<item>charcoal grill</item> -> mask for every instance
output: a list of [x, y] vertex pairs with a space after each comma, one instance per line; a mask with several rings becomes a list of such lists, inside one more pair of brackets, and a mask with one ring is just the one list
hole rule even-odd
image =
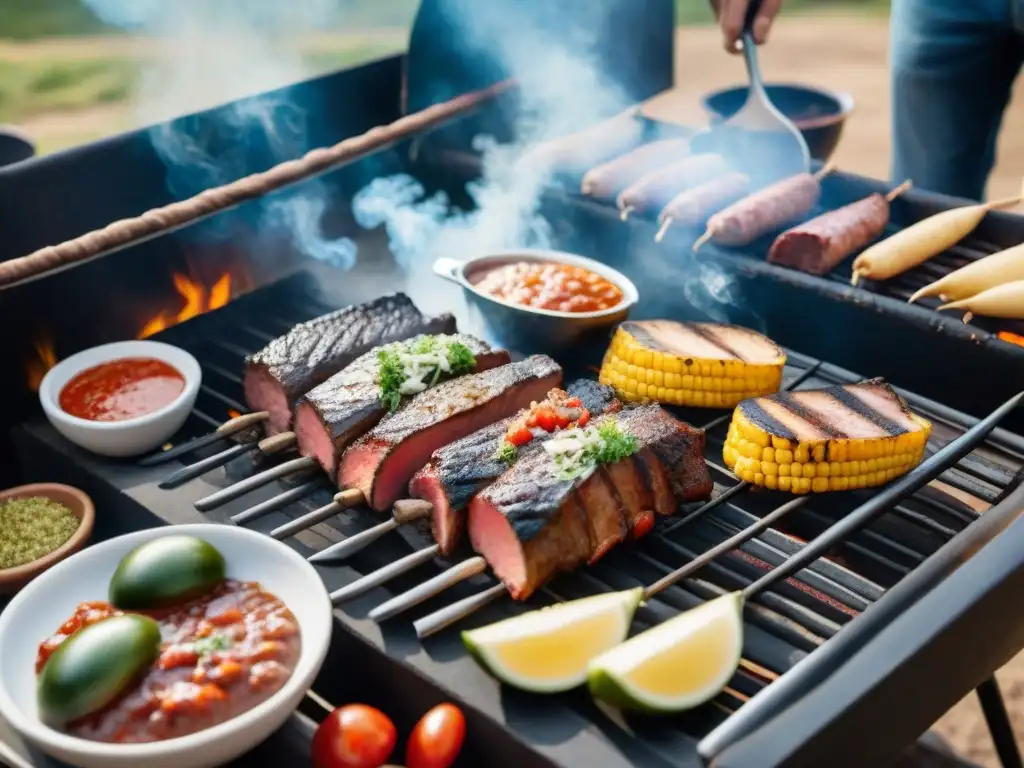
[[[814, 765], [860, 750], [857, 765], [880, 765], [895, 757], [960, 695], [983, 682], [1024, 643], [1024, 626], [1013, 609], [1021, 577], [1015, 543], [1024, 523], [1024, 438], [996, 426], [973, 453], [947, 467], [935, 484], [904, 498], [870, 525], [830, 546], [828, 554], [757, 601], [746, 611], [744, 662], [727, 689], [713, 703], [681, 717], [658, 721], [629, 720], [632, 737], [604, 717], [582, 694], [547, 698], [500, 690], [463, 652], [457, 630], [510, 615], [524, 608], [507, 599], [493, 602], [470, 618], [421, 642], [413, 631], [412, 620], [495, 583], [480, 575], [379, 626], [365, 617], [372, 608], [456, 561], [435, 560], [335, 609], [346, 653], [391, 660], [393, 677], [418, 679], [428, 701], [450, 696], [468, 706], [489, 737], [488, 765], [697, 765], [701, 758], [721, 766]], [[204, 514], [192, 508], [197, 500], [262, 468], [247, 455], [170, 491], [157, 483], [180, 463], [146, 467], [96, 460], [66, 443], [38, 417], [16, 429], [16, 446], [25, 476], [75, 483], [94, 496], [105, 513], [97, 523], [101, 537], [154, 524], [227, 523], [231, 516], [264, 502], [264, 513], [244, 525], [266, 533], [327, 503], [334, 491], [317, 472], [288, 477]], [[240, 376], [243, 357], [292, 325], [331, 308], [308, 275], [299, 275], [255, 292], [223, 308], [165, 331], [158, 338], [192, 350], [204, 368], [204, 388], [178, 443], [206, 433], [232, 410], [242, 410]], [[638, 545], [620, 547], [594, 567], [558, 578], [529, 606], [649, 583], [716, 546], [791, 499], [783, 494], [730, 489], [737, 481], [719, 465], [725, 418], [709, 426], [708, 456], [721, 502], [684, 526], [669, 517]], [[638, 618], [642, 627], [729, 590], [741, 588], [795, 556], [872, 493], [812, 496], [778, 528], [770, 528], [659, 595]], [[332, 591], [430, 543], [423, 530], [407, 526], [376, 541], [342, 563], [317, 567]], [[306, 556], [379, 523], [375, 514], [357, 507], [305, 529], [285, 540]], [[807, 387], [856, 381], [863, 376], [791, 350], [784, 383]], [[931, 453], [979, 421], [934, 401], [904, 391], [913, 409], [935, 422]], [[333, 703], [350, 689], [332, 687], [347, 665], [336, 653], [315, 693]], [[564, 363], [569, 377], [586, 372], [599, 360], [602, 348], [585, 347]], [[457, 314], [464, 331], [477, 331], [457, 291], [430, 285]], [[681, 410], [678, 415], [694, 423], [708, 423], [719, 413]], [[195, 462], [225, 447], [213, 445], [179, 457], [179, 463]], [[860, 736], [870, 722], [870, 744]]]

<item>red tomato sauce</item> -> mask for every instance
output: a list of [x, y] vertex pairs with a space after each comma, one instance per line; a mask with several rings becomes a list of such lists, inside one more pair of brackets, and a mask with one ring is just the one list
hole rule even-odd
[[[66, 730], [72, 735], [91, 740], [112, 743], [137, 743], [161, 741], [194, 733], [226, 721], [262, 703], [280, 689], [292, 674], [300, 656], [301, 644], [297, 620], [280, 599], [262, 590], [258, 584], [227, 579], [207, 594], [170, 609], [141, 612], [159, 622], [163, 640], [157, 661], [118, 699], [104, 709], [67, 725]], [[81, 628], [123, 613], [107, 602], [92, 602], [79, 605], [74, 615], [39, 647], [36, 666], [37, 674], [65, 639]]]
[[621, 303], [623, 296], [621, 289], [601, 276], [583, 268], [560, 264], [536, 262], [519, 262], [490, 270], [475, 287], [482, 292], [510, 302], [536, 308], [567, 312], [588, 312], [609, 309]]
[[121, 421], [140, 417], [158, 410], [174, 401], [185, 388], [185, 376], [168, 363], [153, 358], [125, 358], [101, 364], [78, 373], [64, 386], [59, 395], [59, 407], [71, 416], [94, 421]]

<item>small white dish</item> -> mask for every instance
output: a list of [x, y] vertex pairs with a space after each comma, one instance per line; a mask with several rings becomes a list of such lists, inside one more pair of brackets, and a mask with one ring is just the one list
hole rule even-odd
[[[52, 757], [81, 768], [206, 768], [225, 764], [258, 745], [283, 724], [294, 711], [318, 673], [328, 651], [333, 624], [331, 598], [314, 568], [292, 549], [266, 535], [241, 528], [216, 524], [197, 524], [151, 529], [118, 537], [87, 548], [50, 569], [23, 589], [0, 615], [0, 714], [22, 737]], [[282, 688], [266, 701], [233, 719], [191, 735], [147, 744], [112, 744], [85, 740], [50, 728], [38, 719], [34, 665], [39, 643], [48, 637], [85, 601], [106, 600], [110, 577], [125, 554], [142, 543], [165, 535], [193, 535], [205, 539], [225, 556], [228, 578], [259, 582], [265, 590], [281, 599], [297, 618], [301, 637], [301, 653], [294, 672]]]
[[[160, 342], [146, 340], [109, 343], [81, 351], [58, 363], [44, 376], [39, 389], [39, 398], [45, 414], [55, 429], [73, 443], [96, 454], [112, 457], [130, 457], [150, 452], [171, 438], [182, 426], [191, 412], [200, 388], [202, 373], [198, 361], [189, 353], [177, 347]], [[59, 405], [60, 392], [74, 376], [92, 367], [123, 358], [154, 358], [170, 364], [185, 377], [185, 388], [175, 400], [162, 408], [138, 418], [110, 422], [82, 419], [67, 413]]]

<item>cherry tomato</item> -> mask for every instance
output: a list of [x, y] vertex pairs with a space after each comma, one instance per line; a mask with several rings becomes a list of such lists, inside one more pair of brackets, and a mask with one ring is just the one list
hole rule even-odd
[[555, 411], [549, 408], [542, 408], [537, 410], [536, 415], [537, 426], [549, 433], [561, 426], [560, 421], [564, 421], [567, 425], [568, 420], [563, 418]]
[[315, 768], [380, 768], [386, 761], [394, 749], [397, 739], [396, 727], [386, 715], [373, 707], [359, 704], [353, 704], [334, 709], [318, 727], [313, 738], [311, 752]]
[[640, 514], [633, 523], [632, 534], [632, 539], [638, 539], [644, 536], [654, 527], [655, 521], [654, 514], [648, 510]]
[[437, 706], [428, 711], [413, 729], [409, 739], [406, 754], [406, 768], [448, 768], [453, 764], [461, 749], [465, 736], [466, 724], [463, 712], [453, 704], [445, 703]]
[[591, 416], [590, 412], [586, 409], [583, 409], [581, 414], [576, 421], [577, 425], [582, 428], [586, 426], [589, 423]]
[[509, 428], [505, 440], [512, 445], [517, 446], [521, 446], [532, 440], [533, 436], [529, 429], [521, 425], [514, 425]]

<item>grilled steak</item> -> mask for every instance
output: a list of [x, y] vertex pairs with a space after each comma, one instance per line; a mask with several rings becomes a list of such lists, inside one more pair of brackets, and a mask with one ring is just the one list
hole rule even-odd
[[433, 452], [442, 446], [476, 431], [482, 427], [516, 413], [533, 401], [543, 399], [549, 389], [562, 383], [562, 368], [548, 356], [534, 355], [523, 361], [445, 382], [415, 397], [398, 411], [388, 416], [347, 451], [342, 459], [337, 480], [341, 487], [360, 489], [373, 509], [384, 510], [405, 494], [408, 482], [414, 473], [425, 465]]
[[[295, 408], [295, 430], [301, 455], [316, 458], [327, 473], [333, 477], [342, 454], [351, 443], [376, 425], [386, 414], [387, 410], [380, 397], [378, 348], [366, 353], [341, 372], [336, 374], [301, 397]], [[510, 360], [508, 351], [492, 349], [488, 344], [468, 335], [439, 336], [442, 341], [463, 343], [475, 354], [477, 372], [505, 364]]]
[[430, 319], [424, 317], [406, 295], [398, 293], [330, 313], [298, 325], [247, 359], [243, 378], [246, 403], [255, 411], [270, 411], [268, 431], [272, 434], [288, 429], [292, 418], [292, 408], [299, 397], [344, 368], [373, 347], [419, 334], [455, 333], [455, 320], [450, 314]]
[[[410, 496], [428, 501], [432, 504], [432, 526], [433, 534], [443, 553], [448, 554], [460, 538], [464, 522], [464, 511], [473, 495], [503, 474], [509, 465], [497, 456], [498, 449], [502, 443], [508, 427], [519, 415], [499, 421], [451, 443], [434, 452], [428, 464], [415, 474], [409, 484]], [[612, 390], [590, 379], [579, 379], [568, 387], [567, 397], [578, 397], [586, 409], [595, 416], [621, 407]], [[535, 443], [526, 445], [525, 449], [531, 450]]]
[[529, 453], [469, 503], [468, 529], [472, 547], [485, 558], [516, 599], [525, 599], [555, 574], [595, 560], [626, 536], [629, 529], [652, 507], [660, 514], [671, 514], [679, 503], [708, 498], [713, 484], [703, 457], [705, 438], [703, 431], [679, 421], [655, 404], [628, 408], [616, 416], [621, 430], [637, 437], [638, 449], [633, 456], [572, 480], [560, 479], [553, 471], [553, 460], [543, 449]]

